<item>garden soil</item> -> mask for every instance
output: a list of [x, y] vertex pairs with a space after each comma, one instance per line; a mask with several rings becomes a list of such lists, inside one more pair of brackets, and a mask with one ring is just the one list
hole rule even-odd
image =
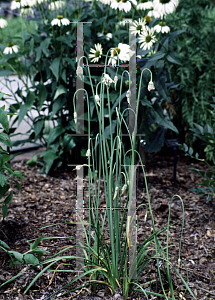
[[[188, 190], [201, 181], [200, 176], [188, 169], [192, 167], [207, 170], [204, 164], [196, 164], [186, 157], [178, 155], [177, 172], [177, 186], [173, 185], [173, 157], [158, 156], [154, 155], [152, 161], [146, 163], [146, 173], [149, 191], [156, 229], [160, 229], [167, 224], [169, 209], [172, 197], [177, 194], [183, 199], [185, 214], [181, 253], [181, 262], [180, 272], [186, 281], [186, 268], [189, 276], [189, 286], [197, 299], [204, 299], [211, 300], [215, 299], [215, 199], [206, 204], [204, 197], [197, 197], [195, 193]], [[30, 249], [30, 242], [42, 235], [46, 237], [62, 237], [42, 240], [38, 247], [51, 253], [44, 253], [42, 260], [69, 246], [75, 245], [76, 225], [75, 226], [76, 215], [74, 209], [76, 201], [76, 172], [71, 170], [62, 170], [54, 171], [48, 175], [39, 173], [39, 167], [32, 168], [26, 165], [25, 156], [20, 161], [18, 156], [15, 161], [11, 162], [12, 169], [20, 171], [26, 179], [21, 182], [21, 191], [16, 190], [15, 185], [11, 185], [14, 195], [12, 202], [9, 206], [8, 215], [4, 221], [0, 212], [0, 239], [7, 243], [13, 250], [24, 253]], [[24, 294], [26, 288], [37, 274], [41, 271], [43, 267], [36, 267], [29, 270], [12, 282], [0, 288], [0, 300], [44, 300], [74, 278], [74, 273], [69, 272], [75, 268], [75, 263], [65, 259], [52, 267], [56, 272], [47, 271], [36, 281], [28, 292]], [[92, 299], [96, 300], [105, 299], [122, 299], [121, 289], [117, 290], [113, 296], [105, 286], [98, 286], [94, 291], [90, 286], [82, 287], [85, 281], [78, 281], [70, 286], [70, 290], [80, 286], [80, 289], [58, 299]], [[2, 284], [21, 271], [26, 270], [26, 265], [9, 267], [10, 258], [5, 252], [0, 251], [0, 284]], [[170, 227], [169, 231], [170, 259], [177, 269], [177, 260], [179, 253], [179, 247], [182, 225], [182, 221]], [[138, 212], [139, 221], [137, 237], [138, 244], [152, 233], [152, 223], [149, 213], [146, 222], [144, 222], [145, 210]], [[180, 293], [186, 290], [174, 271], [171, 269], [176, 300], [193, 299], [187, 291], [182, 299]], [[180, 198], [176, 196], [171, 205], [171, 224], [182, 219], [183, 214]], [[147, 198], [143, 175], [139, 171], [137, 183], [137, 205], [147, 202]], [[146, 299], [144, 295], [139, 293], [134, 293], [127, 299]], [[159, 235], [163, 248], [166, 244], [166, 230]], [[159, 278], [157, 275], [153, 288], [155, 292], [160, 292]], [[67, 250], [66, 254], [75, 255], [75, 247]], [[84, 182], [84, 188], [87, 188], [87, 178]], [[159, 299], [150, 295], [148, 299]], [[150, 272], [154, 276], [152, 264]], [[165, 274], [161, 272], [163, 277], [165, 282]], [[59, 272], [66, 269], [67, 272]]]

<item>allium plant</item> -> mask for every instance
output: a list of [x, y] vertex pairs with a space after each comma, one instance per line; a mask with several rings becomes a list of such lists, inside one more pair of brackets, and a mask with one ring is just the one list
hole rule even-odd
[[[140, 95], [140, 89], [138, 93], [138, 98], [135, 112], [129, 107], [123, 110], [121, 108], [121, 100], [115, 108], [111, 102], [109, 90], [114, 82], [106, 72], [106, 65], [101, 80], [97, 84], [95, 92], [92, 83], [89, 66], [88, 70], [99, 123], [99, 131], [95, 138], [90, 137], [91, 130], [90, 125], [90, 108], [88, 94], [85, 89], [88, 106], [88, 149], [86, 153], [88, 164], [76, 166], [77, 171], [84, 167], [88, 167], [88, 195], [89, 203], [84, 203], [87, 219], [83, 220], [79, 209], [76, 210], [78, 220], [77, 224], [82, 226], [83, 240], [77, 235], [76, 246], [68, 246], [49, 259], [40, 263], [44, 267], [26, 289], [26, 293], [37, 279], [47, 270], [62, 260], [78, 260], [81, 265], [74, 279], [46, 299], [56, 299], [67, 295], [71, 292], [91, 285], [95, 290], [98, 285], [104, 284], [113, 293], [119, 289], [125, 299], [135, 291], [142, 293], [148, 300], [150, 295], [169, 299], [177, 299], [173, 286], [171, 275], [172, 271], [185, 286], [192, 296], [196, 299], [185, 280], [181, 276], [179, 270], [181, 261], [180, 256], [182, 234], [180, 240], [179, 249], [178, 266], [173, 265], [170, 258], [168, 240], [171, 208], [170, 208], [167, 227], [156, 230], [150, 200], [144, 168], [142, 164], [148, 202], [136, 207], [136, 200], [132, 203], [133, 192], [135, 188], [136, 154], [141, 162], [141, 158], [135, 147], [137, 128], [137, 117], [139, 109]], [[136, 230], [138, 230], [138, 216], [136, 221], [136, 212], [141, 206], [146, 206], [145, 222], [147, 218], [147, 211], [149, 210], [153, 231], [151, 235], [138, 245], [136, 238]], [[123, 123], [127, 130], [130, 145], [130, 149], [125, 152], [122, 141], [122, 127]], [[126, 115], [128, 111], [135, 115], [135, 124], [133, 133], [129, 134]], [[83, 251], [83, 256], [63, 255], [65, 251], [70, 250], [75, 247]], [[159, 234], [167, 229], [167, 242], [164, 248], [159, 241]], [[105, 97], [107, 98], [107, 107], [110, 129], [109, 133], [105, 128], [105, 116], [106, 112]], [[113, 134], [112, 125], [112, 109], [117, 116], [115, 127], [116, 135]], [[152, 72], [148, 69], [144, 69], [141, 74], [141, 80], [144, 71], [149, 72], [151, 78], [148, 86], [149, 90], [153, 89]], [[148, 272], [152, 265], [156, 267], [155, 278], [148, 276]], [[81, 285], [72, 290], [68, 291], [69, 286], [79, 281], [83, 281]], [[160, 283], [161, 290], [160, 294], [152, 286], [156, 281]], [[121, 98], [123, 77], [127, 71], [123, 71], [120, 84], [119, 99]], [[102, 184], [104, 188], [105, 203], [101, 204], [101, 194]], [[76, 95], [81, 90], [77, 90], [74, 96], [74, 100]], [[65, 270], [74, 274], [74, 270]], [[21, 273], [10, 280], [17, 278]], [[183, 220], [182, 225], [182, 233], [184, 224]], [[165, 290], [168, 283], [168, 291]], [[106, 64], [108, 58], [106, 55]], [[100, 86], [100, 92], [97, 91]], [[67, 290], [62, 292], [63, 288]], [[174, 196], [171, 201], [170, 206], [173, 200]], [[182, 199], [182, 207], [184, 212]]]

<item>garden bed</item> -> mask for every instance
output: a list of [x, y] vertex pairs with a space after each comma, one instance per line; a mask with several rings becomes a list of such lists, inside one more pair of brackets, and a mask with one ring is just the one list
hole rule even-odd
[[[177, 175], [178, 184], [174, 188], [173, 181], [173, 160], [168, 157], [155, 157], [155, 161], [147, 163], [146, 171], [149, 190], [156, 229], [161, 228], [167, 224], [168, 209], [172, 196], [176, 194], [180, 195], [184, 203], [185, 209], [185, 223], [182, 244], [181, 259], [185, 263], [189, 276], [189, 285], [197, 299], [215, 299], [215, 264], [214, 260], [215, 252], [215, 199], [206, 205], [204, 197], [200, 198], [188, 190], [202, 180], [199, 176], [189, 170], [191, 166], [188, 159], [178, 156]], [[29, 249], [29, 240], [35, 239], [42, 235], [46, 236], [71, 237], [75, 238], [76, 225], [62, 224], [42, 229], [39, 228], [58, 223], [75, 222], [76, 215], [72, 208], [76, 201], [76, 173], [72, 171], [60, 171], [54, 172], [49, 175], [39, 174], [39, 168], [29, 168], [24, 161], [14, 161], [12, 165], [13, 170], [19, 170], [25, 178], [21, 183], [21, 190], [17, 191], [14, 186], [14, 196], [9, 208], [8, 215], [4, 221], [0, 223], [0, 239], [7, 243], [13, 250], [23, 253]], [[44, 299], [74, 278], [70, 273], [57, 273], [52, 277], [53, 273], [47, 272], [39, 278], [27, 294], [23, 294], [24, 290], [40, 270], [36, 267], [20, 277], [16, 280], [0, 289], [0, 299], [4, 300], [8, 299], [13, 300]], [[109, 290], [101, 286], [94, 292], [88, 287], [76, 292], [69, 294], [67, 298], [64, 297], [60, 299], [121, 299], [120, 289], [115, 295], [111, 295]], [[27, 265], [9, 267], [9, 257], [4, 253], [0, 251], [0, 283], [4, 282], [24, 269]], [[61, 239], [51, 239], [40, 242], [39, 248], [49, 251], [53, 255], [65, 246], [75, 244], [75, 240]], [[178, 257], [178, 253], [181, 230], [181, 222], [175, 225], [170, 229], [169, 244], [175, 246], [170, 248], [169, 253]], [[144, 239], [152, 229], [151, 222], [149, 214], [145, 224], [144, 219], [145, 211], [142, 216], [139, 212], [139, 221], [138, 242]], [[146, 203], [147, 201], [142, 174], [138, 175], [137, 204]], [[182, 211], [179, 198], [175, 198], [172, 205], [171, 224], [182, 218]], [[173, 281], [176, 298], [185, 288], [173, 273]], [[128, 299], [145, 299], [144, 295], [134, 294]], [[164, 246], [166, 242], [166, 231], [159, 236]], [[181, 273], [186, 280], [185, 267], [181, 264]], [[58, 269], [65, 269], [65, 260]], [[190, 295], [186, 293], [185, 299], [193, 299]], [[83, 285], [79, 281], [72, 287]], [[206, 168], [198, 164], [198, 168]], [[49, 253], [44, 256], [48, 258]]]

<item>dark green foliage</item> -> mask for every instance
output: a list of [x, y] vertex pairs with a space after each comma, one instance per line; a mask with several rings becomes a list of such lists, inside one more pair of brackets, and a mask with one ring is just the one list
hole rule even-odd
[[[174, 123], [180, 132], [180, 140], [194, 146], [198, 153], [202, 150], [202, 146], [198, 143], [194, 143], [196, 139], [188, 129], [194, 129], [194, 123], [204, 127], [202, 114], [208, 107], [208, 105], [212, 100], [214, 94], [215, 80], [214, 74], [215, 68], [215, 37], [214, 33], [215, 23], [215, 9], [212, 0], [181, 0], [175, 14], [167, 15], [167, 21], [172, 30], [181, 29], [185, 30], [186, 32], [178, 36], [171, 46], [172, 50], [179, 54], [181, 65], [174, 64], [170, 66], [171, 79], [178, 84], [180, 89], [172, 94], [171, 101], [174, 107], [176, 113], [173, 120]], [[201, 107], [201, 112], [198, 108]]]

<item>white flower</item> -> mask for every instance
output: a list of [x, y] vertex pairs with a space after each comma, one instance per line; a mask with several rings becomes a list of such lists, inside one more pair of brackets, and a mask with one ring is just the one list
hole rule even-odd
[[77, 75], [82, 81], [83, 79], [83, 68], [80, 66], [78, 66], [77, 69]]
[[128, 104], [130, 105], [130, 90], [128, 90], [126, 94]]
[[118, 77], [119, 76], [115, 75], [114, 80], [115, 90], [116, 88], [116, 86], [118, 81]]
[[118, 185], [115, 189], [113, 200], [115, 200], [115, 197], [116, 199], [118, 192], [119, 188]]
[[154, 7], [154, 11], [155, 10], [163, 14], [168, 14], [172, 13], [175, 10], [178, 5], [179, 1], [177, 0], [153, 0]]
[[158, 18], [163, 17], [164, 14], [160, 11], [152, 10], [151, 9], [148, 13], [148, 16], [151, 17]]
[[108, 33], [104, 31], [104, 33], [99, 33], [101, 32], [97, 33], [98, 38], [99, 37], [104, 37], [107, 39], [105, 40], [110, 40], [112, 37], [112, 33]]
[[76, 125], [77, 123], [77, 112], [74, 112], [73, 117], [74, 115], [74, 121]]
[[18, 48], [18, 46], [13, 44], [14, 43], [8, 43], [6, 48], [5, 48], [3, 52], [4, 54], [8, 54], [17, 53], [18, 51], [19, 46]]
[[2, 18], [1, 17], [0, 15], [0, 28], [4, 28], [8, 25], [7, 21]]
[[60, 27], [62, 25], [66, 26], [70, 24], [70, 21], [68, 19], [64, 18], [63, 17], [62, 15], [58, 15], [57, 18], [52, 20], [51, 23], [52, 26], [57, 25]]
[[87, 149], [86, 154], [87, 157], [91, 156], [91, 152], [90, 149]]
[[20, 1], [15, 1], [15, 0], [11, 2], [11, 7], [10, 8], [11, 10], [15, 10], [20, 8]]
[[153, 6], [153, 2], [151, 1], [144, 0], [140, 0], [140, 2], [137, 6], [136, 9], [140, 10], [144, 10], [151, 9]]
[[124, 184], [122, 188], [121, 196], [124, 192], [125, 192], [127, 188], [127, 184]]
[[152, 28], [147, 28], [145, 32], [143, 32], [139, 37], [139, 41], [137, 42], [142, 43], [139, 47], [144, 49], [142, 50], [145, 50], [150, 49], [153, 45], [157, 41], [154, 34], [154, 29]]
[[72, 170], [80, 170], [81, 169], [83, 165], [78, 165], [75, 167], [76, 168]]
[[148, 85], [148, 89], [149, 93], [151, 90], [155, 90], [155, 87], [153, 81], [150, 81]]
[[133, 22], [132, 19], [126, 18], [128, 19], [124, 19], [117, 23], [118, 26], [124, 26], [128, 23], [132, 23]]
[[159, 22], [159, 24], [155, 26], [154, 25], [154, 30], [159, 33], [160, 32], [164, 33], [168, 33], [170, 30], [170, 29], [167, 25], [166, 27], [166, 23], [164, 22]]
[[110, 87], [110, 84], [115, 82], [110, 78], [111, 77], [107, 74], [106, 73], [102, 79], [102, 83], [103, 83], [109, 87]]
[[90, 52], [94, 54], [89, 54], [89, 58], [91, 58], [91, 62], [98, 62], [101, 57], [102, 53], [102, 48], [101, 44], [97, 43], [99, 44], [95, 44], [95, 49], [91, 48], [90, 51]]
[[21, 8], [20, 12], [21, 16], [28, 15], [33, 15], [34, 13], [33, 9], [31, 7], [25, 6], [27, 7], [21, 7]]
[[65, 1], [60, 0], [58, 1], [52, 2], [48, 5], [48, 9], [53, 10], [59, 9], [64, 7], [66, 5]]
[[111, 8], [116, 9], [118, 8], [120, 11], [123, 11], [123, 9], [126, 13], [130, 11], [131, 9], [131, 1], [134, 5], [138, 5], [137, 4], [136, 0], [113, 0], [111, 3]]
[[95, 100], [98, 106], [100, 106], [100, 99], [97, 93], [95, 96]]
[[37, 1], [35, 0], [21, 0], [20, 4], [21, 2], [21, 7], [26, 8], [24, 7], [28, 8], [36, 5], [37, 3]]
[[111, 49], [111, 56], [108, 62], [108, 64], [110, 64], [115, 65], [117, 61], [118, 63], [117, 54], [121, 61], [129, 61], [130, 57], [133, 55], [134, 51], [131, 51], [130, 46], [126, 44], [119, 43], [118, 46], [113, 49]]
[[139, 18], [139, 21], [134, 21], [132, 25], [130, 26], [130, 30], [132, 34], [136, 35], [136, 33], [140, 34], [142, 30], [143, 31], [145, 29], [146, 21]]
[[100, 2], [106, 5], [110, 5], [111, 1], [112, 0], [99, 0]]

